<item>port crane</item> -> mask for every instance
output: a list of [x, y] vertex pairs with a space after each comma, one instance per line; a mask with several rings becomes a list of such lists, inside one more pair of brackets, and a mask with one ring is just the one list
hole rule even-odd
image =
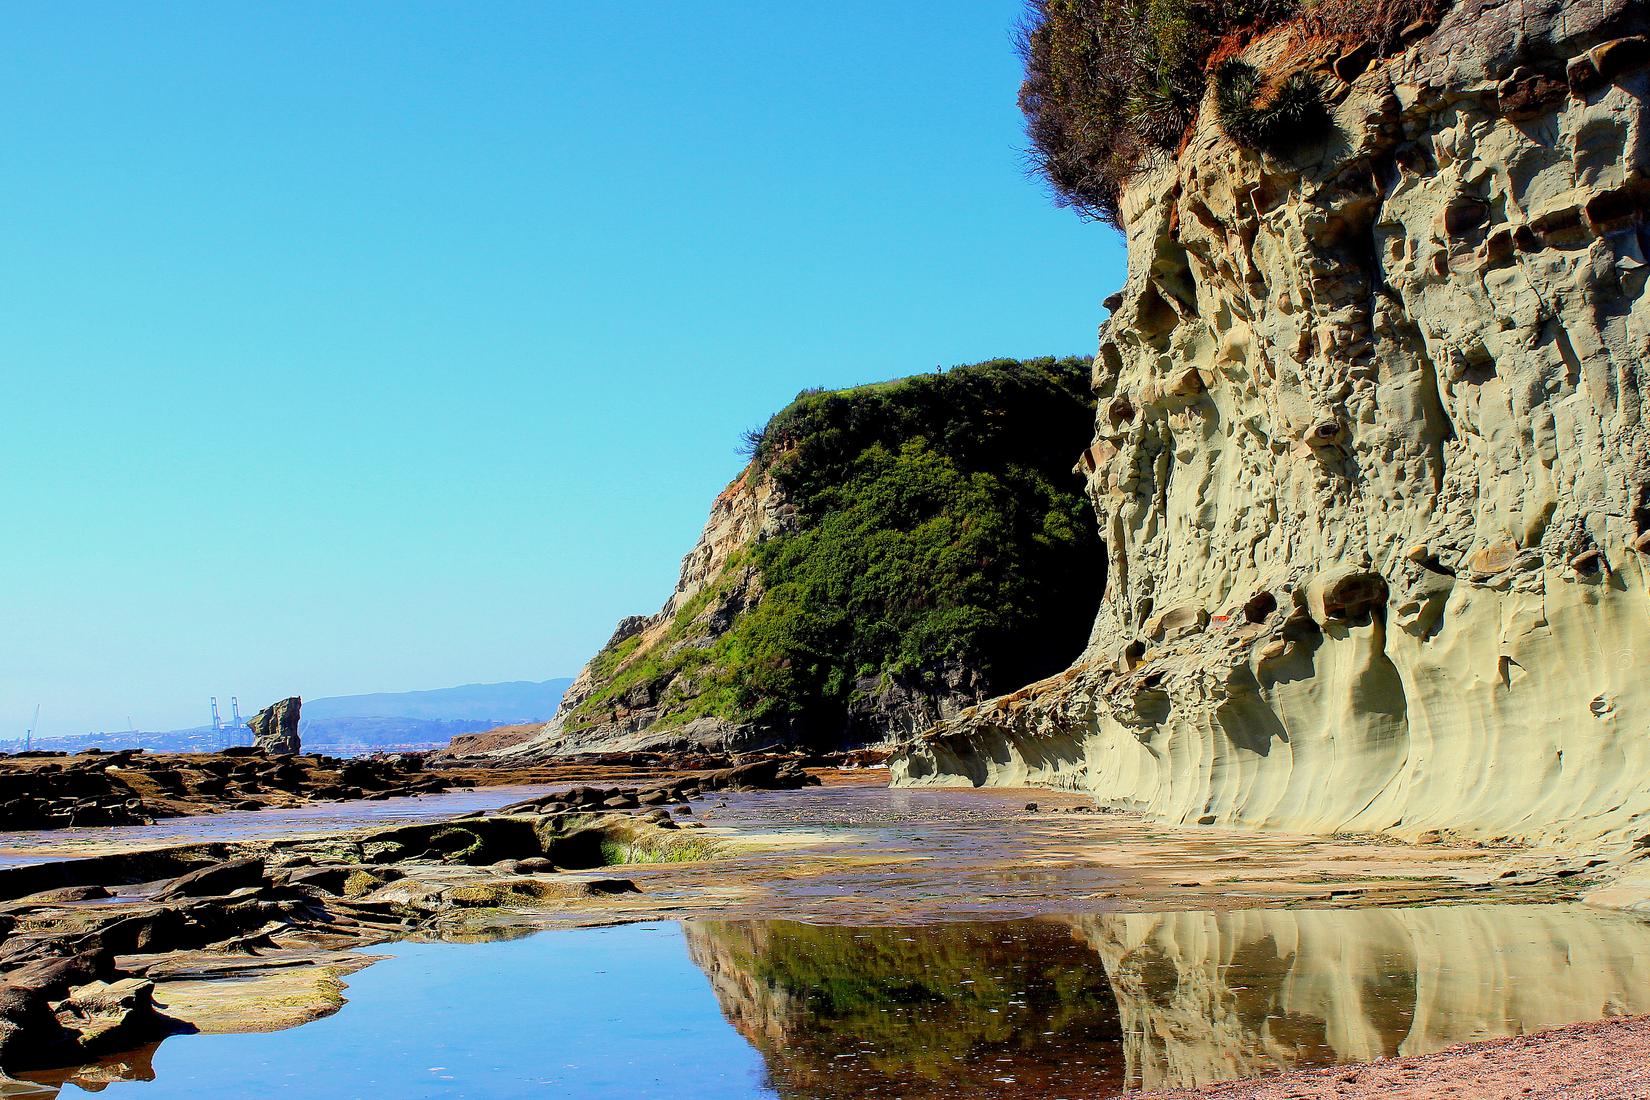
[[240, 713], [238, 705], [238, 697], [232, 696], [230, 700], [232, 719], [227, 724], [222, 717], [216, 696], [210, 698], [212, 727], [219, 748], [227, 747], [235, 742], [236, 731], [247, 729], [247, 723]]

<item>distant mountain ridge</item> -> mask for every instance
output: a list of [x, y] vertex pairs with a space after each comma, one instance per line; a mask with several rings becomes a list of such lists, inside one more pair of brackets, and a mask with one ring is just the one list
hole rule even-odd
[[[445, 747], [453, 737], [509, 725], [548, 721], [555, 713], [571, 678], [559, 678], [538, 682], [518, 681], [403, 692], [382, 692], [304, 701], [299, 731], [306, 749], [343, 756], [382, 751], [413, 751]], [[123, 731], [36, 738], [35, 749], [73, 752], [95, 747], [104, 749], [141, 748], [152, 751], [213, 751], [222, 737], [210, 725], [170, 731]], [[17, 751], [23, 747], [19, 741], [0, 742], [0, 751]], [[242, 729], [238, 738], [249, 743], [250, 734]]]
[[487, 684], [473, 683], [446, 688], [403, 692], [384, 692], [306, 700], [303, 705], [304, 720], [355, 717], [404, 718], [431, 720], [486, 720], [501, 724], [546, 720], [553, 715], [572, 679], [560, 678], [540, 682], [518, 681]]

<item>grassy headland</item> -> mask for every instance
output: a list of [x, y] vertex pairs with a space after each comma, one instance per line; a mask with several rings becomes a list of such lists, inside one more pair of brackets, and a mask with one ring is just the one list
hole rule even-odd
[[[565, 718], [571, 730], [607, 722], [619, 708], [647, 706], [666, 729], [701, 717], [754, 725], [796, 742], [826, 745], [878, 737], [875, 699], [892, 690], [929, 698], [1011, 689], [1062, 668], [1082, 648], [1103, 583], [1104, 558], [1071, 460], [1093, 424], [1086, 359], [998, 360], [849, 390], [805, 392], [749, 438], [752, 457], [745, 479], [770, 479], [796, 515], [787, 529], [734, 550], [709, 584], [679, 606], [664, 630], [628, 636], [597, 655], [590, 671], [596, 689], [573, 704]], [[754, 572], [757, 596], [749, 601], [742, 591]]]

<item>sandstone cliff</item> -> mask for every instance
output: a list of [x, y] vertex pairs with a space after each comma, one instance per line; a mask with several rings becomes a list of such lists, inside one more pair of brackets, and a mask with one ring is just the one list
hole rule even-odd
[[748, 749], [777, 744], [833, 749], [910, 736], [984, 698], [1060, 668], [1081, 650], [1100, 590], [1101, 577], [1080, 566], [1100, 550], [1061, 435], [1086, 431], [1093, 410], [1084, 360], [993, 361], [849, 390], [805, 392], [755, 436], [753, 462], [716, 498], [702, 535], [684, 560], [676, 589], [657, 614], [627, 618], [569, 689], [556, 718], [513, 756], [649, 749]]
[[904, 784], [1028, 782], [1079, 788], [1185, 822], [1254, 824], [1301, 830], [1443, 831], [1561, 842], [1625, 841], [1650, 831], [1650, 442], [1643, 416], [1650, 393], [1647, 229], [1646, 5], [1624, 0], [1462, 0], [1427, 32], [1385, 59], [1284, 26], [1246, 45], [1242, 57], [1264, 73], [1308, 72], [1322, 83], [1333, 124], [1329, 137], [1282, 157], [1236, 146], [1207, 102], [1178, 155], [1136, 172], [1120, 198], [1130, 266], [1092, 367], [1099, 406], [1093, 441], [1080, 459], [1106, 550], [1092, 565], [1107, 587], [1088, 651], [1065, 673], [941, 723], [894, 762]]

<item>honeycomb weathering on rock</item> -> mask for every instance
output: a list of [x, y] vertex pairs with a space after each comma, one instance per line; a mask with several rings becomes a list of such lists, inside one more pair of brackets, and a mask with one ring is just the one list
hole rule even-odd
[[1647, 258], [1646, 10], [1640, 2], [1459, 3], [1431, 35], [1344, 83], [1328, 50], [1275, 33], [1245, 53], [1261, 69], [1313, 68], [1329, 93], [1335, 135], [1287, 163], [1237, 148], [1206, 110], [1179, 158], [1136, 177], [1123, 198], [1130, 273], [1095, 360], [1096, 438], [1081, 462], [1106, 545], [1108, 588], [1086, 655], [1068, 673], [940, 724], [895, 760], [899, 783], [1039, 783], [1075, 787], [1172, 817], [1318, 831], [1443, 829], [1567, 842], [1638, 836], [1650, 814], [1650, 597], [1650, 444], [1643, 421], [1650, 347]]

